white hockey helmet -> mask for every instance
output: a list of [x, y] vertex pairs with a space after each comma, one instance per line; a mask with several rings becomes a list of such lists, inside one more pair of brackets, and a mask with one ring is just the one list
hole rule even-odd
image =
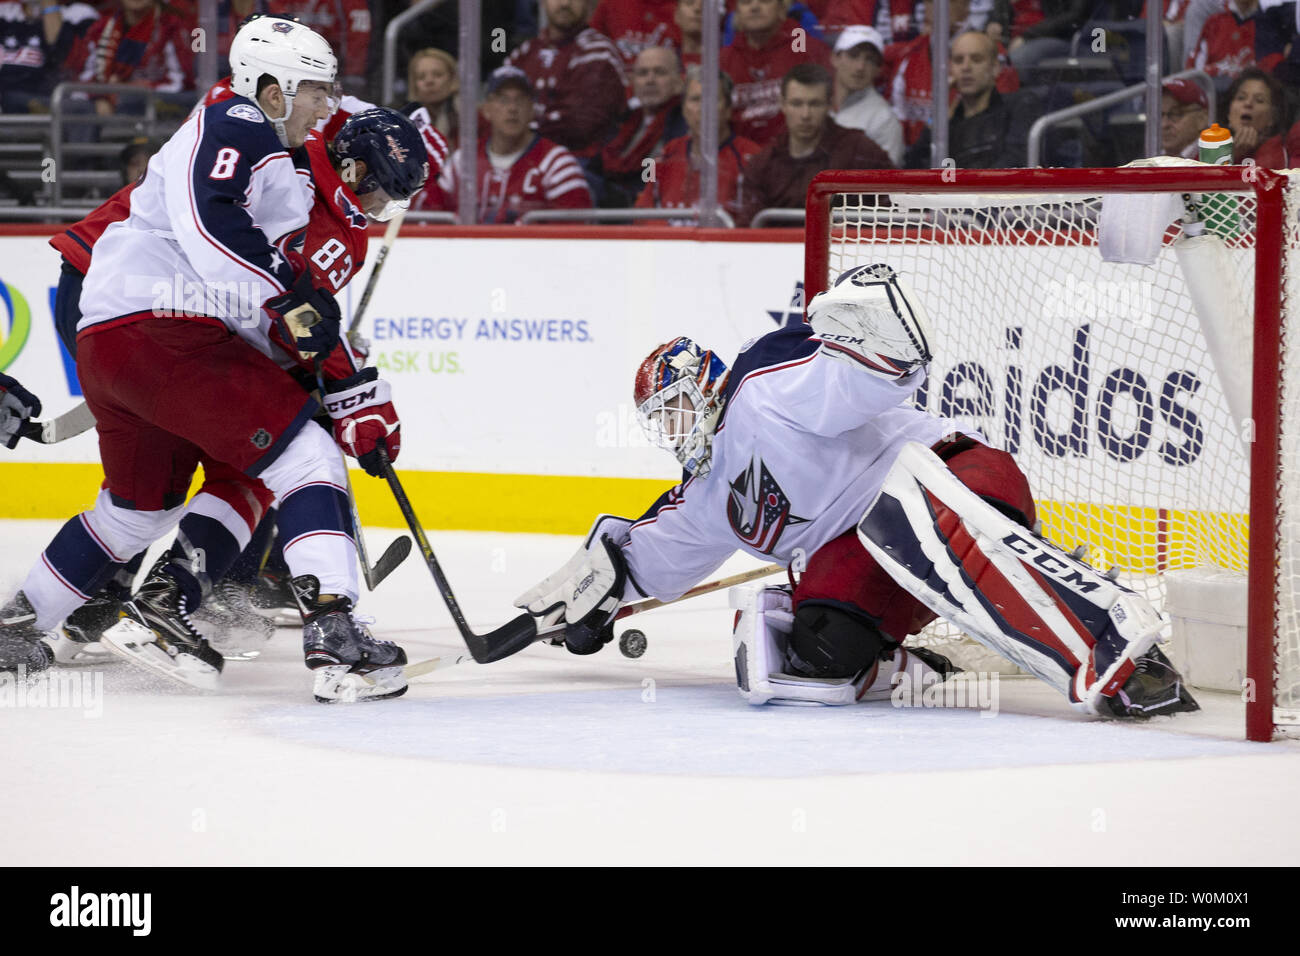
[[634, 401], [642, 428], [653, 443], [672, 452], [688, 473], [700, 478], [706, 477], [711, 469], [712, 438], [722, 411], [722, 399], [729, 373], [726, 365], [712, 351], [704, 350], [687, 337], [679, 337], [656, 348], [638, 367], [634, 384]]
[[893, 268], [883, 262], [855, 267], [839, 275], [830, 288], [814, 296], [808, 305], [807, 320], [820, 335], [826, 334], [853, 343], [853, 350], [868, 350], [894, 372], [904, 372], [929, 363], [932, 357], [930, 324], [918, 297]]
[[285, 115], [277, 120], [268, 117], [282, 143], [289, 146], [284, 124], [292, 112], [300, 82], [313, 81], [334, 86], [337, 74], [337, 59], [329, 44], [322, 36], [301, 23], [278, 16], [256, 16], [245, 21], [231, 41], [230, 58], [232, 92], [256, 102], [259, 81], [264, 74], [274, 79], [285, 97], [286, 107]]

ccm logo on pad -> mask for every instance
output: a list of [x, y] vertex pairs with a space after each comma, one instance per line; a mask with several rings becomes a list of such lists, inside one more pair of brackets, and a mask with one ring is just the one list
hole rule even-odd
[[1033, 542], [1013, 533], [1002, 539], [1002, 543], [1018, 554], [1030, 561], [1041, 570], [1086, 594], [1100, 589], [1102, 585], [1086, 576], [1070, 564]]

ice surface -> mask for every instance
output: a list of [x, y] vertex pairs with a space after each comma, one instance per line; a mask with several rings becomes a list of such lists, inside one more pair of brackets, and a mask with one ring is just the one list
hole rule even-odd
[[[546, 863], [1033, 863], [1150, 864], [1155, 845], [1164, 864], [1293, 863], [1300, 853], [1300, 743], [1257, 745], [1242, 741], [1242, 705], [1229, 696], [1201, 693], [1203, 712], [1137, 726], [1075, 716], [1053, 691], [1029, 680], [1001, 680], [996, 717], [974, 708], [896, 709], [886, 702], [842, 708], [747, 707], [733, 690], [725, 593], [637, 617], [650, 648], [640, 660], [624, 660], [613, 646], [585, 659], [542, 645], [493, 666], [461, 665], [418, 678], [400, 701], [329, 707], [313, 704], [295, 630], [281, 629], [260, 660], [227, 664], [221, 694], [192, 692], [115, 662], [76, 670], [101, 691], [96, 707], [21, 706], [0, 694], [0, 811], [10, 823], [0, 853], [3, 864]], [[577, 538], [446, 533], [430, 535], [470, 622], [482, 630], [512, 617], [511, 598], [569, 557]], [[412, 661], [460, 650], [459, 641], [417, 552], [361, 608], [377, 618], [376, 633], [404, 644]], [[11, 592], [58, 525], [52, 522], [0, 522], [0, 586]], [[375, 553], [397, 532], [373, 529], [367, 537]], [[719, 574], [752, 566], [739, 559]]]

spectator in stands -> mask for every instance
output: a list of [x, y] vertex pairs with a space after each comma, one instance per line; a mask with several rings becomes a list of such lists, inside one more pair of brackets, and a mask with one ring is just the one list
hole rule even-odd
[[816, 173], [826, 169], [893, 169], [887, 154], [859, 130], [845, 129], [829, 117], [832, 78], [827, 70], [813, 63], [804, 63], [791, 68], [781, 80], [780, 103], [785, 128], [778, 138], [754, 157], [744, 171], [741, 211], [736, 224], [747, 227], [760, 210], [776, 207], [804, 209], [807, 187]]
[[829, 37], [836, 38], [846, 28], [853, 25], [866, 25], [875, 27], [886, 44], [906, 41], [917, 35], [920, 25], [916, 15], [917, 3], [913, 0], [830, 0], [822, 20], [823, 28]]
[[1288, 168], [1290, 164], [1284, 134], [1290, 124], [1284, 87], [1275, 77], [1256, 67], [1247, 67], [1238, 75], [1225, 96], [1226, 123], [1233, 135], [1233, 163], [1239, 164], [1249, 160], [1262, 167], [1275, 169]]
[[[958, 94], [958, 100], [950, 110], [948, 129], [948, 152], [957, 169], [1022, 168], [1027, 162], [1028, 131], [1040, 112], [1038, 101], [1031, 93], [1022, 92], [1003, 95], [996, 90], [996, 76], [999, 68], [996, 42], [987, 33], [971, 30], [959, 35], [950, 46], [950, 73]], [[928, 127], [908, 153], [908, 165], [912, 168], [930, 167], [930, 131]]]
[[320, 34], [329, 42], [338, 60], [338, 81], [350, 92], [362, 88], [365, 83], [371, 28], [371, 16], [367, 0], [282, 0], [275, 4], [274, 12], [282, 16], [294, 17]]
[[[699, 201], [702, 158], [700, 143], [703, 96], [701, 69], [696, 65], [687, 68], [686, 90], [682, 109], [689, 131], [688, 135], [669, 141], [655, 165], [653, 179], [645, 185], [636, 202], [638, 208], [689, 208]], [[718, 102], [718, 202], [735, 220], [740, 214], [740, 198], [743, 170], [751, 158], [762, 150], [754, 141], [733, 135], [730, 122], [731, 80], [724, 72], [719, 75]], [[690, 224], [686, 221], [674, 221], [674, 224]]]
[[901, 124], [890, 108], [888, 102], [875, 90], [874, 85], [883, 64], [883, 41], [878, 31], [871, 26], [849, 25], [841, 32], [835, 44], [833, 56], [834, 82], [831, 116], [840, 126], [859, 129], [886, 151], [895, 165], [901, 165], [903, 158], [903, 137]]
[[157, 146], [146, 139], [137, 139], [123, 148], [119, 157], [122, 174], [122, 185], [126, 186], [137, 181], [144, 175], [149, 159], [157, 150]]
[[675, 51], [668, 47], [647, 47], [636, 56], [632, 71], [633, 98], [629, 112], [614, 135], [605, 145], [601, 154], [601, 174], [604, 180], [604, 194], [600, 198], [602, 207], [624, 208], [632, 204], [643, 185], [644, 160], [660, 152], [666, 143], [686, 133], [686, 124], [682, 114], [683, 79], [680, 61]]
[[700, 63], [702, 58], [702, 22], [703, 4], [702, 0], [678, 0], [674, 13], [674, 21], [680, 46], [680, 54], [684, 64], [688, 66]]
[[401, 110], [408, 115], [422, 106], [427, 110], [432, 124], [453, 150], [458, 144], [458, 126], [459, 116], [456, 97], [459, 90], [457, 60], [445, 51], [431, 47], [416, 51], [408, 65], [408, 91], [412, 101]]
[[61, 78], [60, 65], [66, 60], [76, 41], [99, 15], [85, 3], [72, 4], [66, 7], [43, 0], [24, 0], [20, 2], [0, 2], [0, 111], [8, 113], [28, 113], [34, 106], [41, 111], [47, 111], [50, 94]]
[[[84, 61], [72, 65], [78, 72], [80, 81], [150, 88], [163, 93], [176, 93], [194, 88], [194, 81], [191, 25], [175, 9], [156, 0], [120, 0], [114, 9], [103, 14], [87, 33], [83, 51]], [[96, 112], [102, 116], [112, 115], [119, 108], [112, 97], [100, 96], [94, 98]]]
[[1069, 55], [1072, 36], [1088, 18], [1097, 0], [995, 0], [994, 9], [987, 32], [1001, 43], [1007, 43], [1011, 64], [1017, 71], [1023, 71], [1047, 58]]
[[631, 68], [640, 51], [652, 47], [679, 47], [678, 31], [674, 21], [676, 0], [600, 0], [592, 16], [590, 25], [611, 39], [621, 54], [626, 65]]
[[524, 43], [510, 54], [506, 63], [523, 71], [533, 86], [535, 101], [535, 123], [539, 134], [567, 148], [582, 161], [594, 156], [615, 128], [626, 109], [626, 76], [620, 54], [610, 39], [587, 25], [588, 0], [542, 0], [548, 24], [539, 36]]
[[783, 131], [781, 102], [782, 78], [796, 65], [805, 64], [829, 67], [831, 54], [825, 44], [808, 35], [795, 21], [787, 18], [788, 0], [737, 0], [735, 15], [736, 34], [732, 43], [721, 52], [720, 66], [731, 78], [735, 87], [733, 120], [737, 134], [764, 145], [774, 142]]
[[[912, 40], [888, 45], [884, 52], [884, 66], [880, 83], [897, 116], [902, 120], [905, 146], [912, 147], [929, 123], [932, 112], [932, 74], [930, 54], [932, 23], [931, 5], [926, 4], [921, 33]], [[971, 22], [971, 0], [951, 0], [949, 7], [951, 36], [955, 37], [968, 29], [960, 25]], [[997, 91], [1004, 94], [1017, 91], [1020, 85], [1019, 77], [1014, 69], [1000, 62], [996, 85]], [[950, 102], [957, 92], [950, 84]]]
[[1161, 147], [1164, 155], [1196, 159], [1198, 155], [1198, 142], [1200, 134], [1209, 125], [1208, 98], [1205, 92], [1198, 84], [1186, 79], [1164, 80], [1161, 101]]
[[[478, 222], [492, 224], [512, 223], [531, 210], [592, 207], [592, 197], [582, 170], [573, 155], [562, 146], [534, 133], [530, 128], [534, 111], [533, 87], [526, 75], [516, 67], [504, 66], [492, 73], [481, 108], [490, 130], [488, 137], [478, 145]], [[440, 208], [457, 211], [458, 175], [462, 151], [458, 149], [439, 177]]]
[[1201, 69], [1213, 77], [1220, 89], [1251, 65], [1269, 73], [1282, 61], [1296, 35], [1295, 9], [1291, 4], [1272, 5], [1266, 10], [1261, 7], [1260, 0], [1228, 0], [1226, 9], [1206, 19], [1194, 49], [1187, 62], [1187, 67]]

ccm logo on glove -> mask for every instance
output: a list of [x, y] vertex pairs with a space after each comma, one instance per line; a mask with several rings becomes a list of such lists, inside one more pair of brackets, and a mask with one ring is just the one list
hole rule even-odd
[[337, 413], [355, 408], [359, 408], [367, 404], [375, 402], [378, 396], [378, 386], [348, 397], [331, 400], [327, 397], [326, 408], [330, 413], [332, 417], [338, 417]]
[[391, 400], [390, 384], [380, 379], [376, 367], [367, 367], [349, 378], [326, 384], [327, 394], [324, 399], [325, 407], [333, 420], [335, 440], [346, 453], [355, 458], [366, 472], [373, 476], [383, 476], [378, 450], [383, 447], [390, 462], [396, 460], [400, 451], [400, 421]]

